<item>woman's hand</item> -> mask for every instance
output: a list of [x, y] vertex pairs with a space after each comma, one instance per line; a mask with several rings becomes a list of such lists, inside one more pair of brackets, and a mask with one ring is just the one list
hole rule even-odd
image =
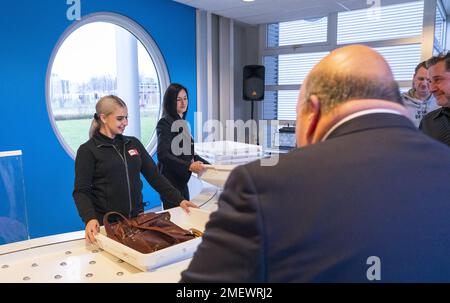
[[92, 219], [86, 224], [85, 233], [85, 237], [87, 242], [91, 244], [95, 243], [96, 242], [95, 235], [97, 235], [100, 230], [100, 225], [98, 220], [96, 219]]
[[198, 206], [192, 202], [187, 200], [183, 200], [180, 204], [180, 207], [187, 213], [191, 212], [189, 211], [189, 207], [196, 208], [198, 208]]
[[195, 161], [190, 165], [189, 170], [199, 175], [199, 178], [205, 169], [205, 165], [200, 161]]

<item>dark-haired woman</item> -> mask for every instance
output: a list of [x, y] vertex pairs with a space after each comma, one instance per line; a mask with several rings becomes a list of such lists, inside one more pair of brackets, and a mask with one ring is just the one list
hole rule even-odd
[[[178, 189], [186, 200], [190, 198], [188, 186], [188, 182], [191, 176], [192, 172], [201, 174], [205, 168], [204, 165], [209, 163], [194, 153], [194, 142], [190, 133], [185, 119], [188, 109], [188, 90], [183, 86], [173, 82], [167, 89], [164, 95], [163, 104], [163, 115], [156, 127], [158, 139], [157, 155], [159, 163], [160, 172], [171, 182], [174, 187]], [[171, 201], [161, 197], [165, 209], [177, 206]]]

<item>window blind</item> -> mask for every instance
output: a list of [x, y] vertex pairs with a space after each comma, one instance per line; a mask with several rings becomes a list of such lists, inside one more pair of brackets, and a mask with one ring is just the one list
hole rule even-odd
[[296, 120], [296, 108], [299, 92], [299, 90], [281, 90], [279, 91], [278, 92], [278, 108], [277, 112], [278, 120]]
[[338, 13], [337, 44], [342, 44], [373, 41], [379, 41], [391, 39], [422, 36], [423, 14], [424, 1], [413, 2], [386, 6], [377, 8], [373, 8], [349, 11]]
[[[422, 36], [424, 1], [412, 2], [338, 13], [337, 28], [337, 44], [358, 43], [389, 40], [385, 46], [375, 48], [388, 62], [397, 81], [412, 81], [415, 66], [421, 61], [421, 43], [395, 45], [395, 39]], [[298, 90], [292, 90], [292, 85], [301, 85], [309, 72], [316, 63], [329, 53], [328, 51], [316, 52], [284, 54], [264, 56], [263, 61], [266, 68], [266, 85], [272, 86], [266, 92], [266, 97], [263, 103], [263, 119], [295, 120]], [[273, 24], [267, 26], [268, 47], [276, 47], [286, 45], [314, 43], [327, 41], [327, 17], [312, 22], [303, 20]], [[439, 15], [436, 19], [436, 38], [445, 36], [445, 16]], [[309, 45], [303, 45], [305, 50]], [[290, 87], [283, 87], [283, 85], [290, 85]], [[401, 90], [407, 90], [406, 86]], [[335, 47], [330, 46], [330, 50]]]
[[412, 80], [414, 73], [415, 67], [420, 63], [421, 55], [421, 44], [410, 44], [412, 45], [391, 46], [387, 47], [383, 47], [373, 48], [376, 50], [384, 57], [389, 64], [394, 75], [396, 81], [408, 80], [406, 81]]
[[278, 84], [283, 85], [288, 85], [292, 84], [297, 85], [301, 84], [307, 75], [314, 66], [318, 62], [330, 52], [316, 52], [314, 53], [293, 54], [281, 55], [278, 56]]
[[267, 41], [269, 47], [273, 47], [289, 45], [304, 44], [310, 43], [325, 42], [327, 41], [327, 29], [328, 17], [323, 17], [321, 18], [306, 20], [299, 20], [268, 25], [267, 30]]

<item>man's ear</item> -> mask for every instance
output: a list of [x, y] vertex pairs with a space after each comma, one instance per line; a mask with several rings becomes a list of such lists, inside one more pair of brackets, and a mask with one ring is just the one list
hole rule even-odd
[[308, 144], [310, 144], [314, 143], [313, 140], [315, 134], [317, 130], [318, 123], [320, 119], [321, 110], [319, 98], [315, 95], [311, 95], [309, 99], [308, 106], [310, 107], [307, 116], [308, 121], [308, 125], [306, 133], [306, 137]]

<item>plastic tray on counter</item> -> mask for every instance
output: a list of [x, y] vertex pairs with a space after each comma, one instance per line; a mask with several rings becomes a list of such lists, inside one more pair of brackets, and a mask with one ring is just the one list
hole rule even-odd
[[205, 171], [201, 174], [200, 179], [201, 179], [209, 183], [218, 187], [223, 188], [225, 183], [228, 178], [228, 177], [231, 172], [237, 165], [205, 165]]
[[[143, 271], [151, 271], [157, 268], [187, 259], [192, 257], [198, 246], [203, 239], [200, 237], [171, 246], [152, 253], [146, 254], [141, 253], [114, 240], [107, 237], [103, 226], [96, 238], [97, 242], [100, 248]], [[203, 232], [211, 212], [206, 210], [191, 208], [189, 215], [179, 207], [177, 207], [167, 210], [171, 215], [171, 221], [185, 229], [194, 228]]]

